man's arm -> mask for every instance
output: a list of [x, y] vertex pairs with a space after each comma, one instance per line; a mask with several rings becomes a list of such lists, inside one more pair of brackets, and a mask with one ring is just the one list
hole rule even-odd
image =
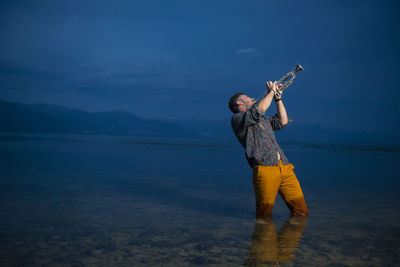
[[278, 89], [278, 84], [275, 80], [275, 82], [268, 81], [266, 84], [266, 86], [269, 91], [269, 93], [258, 103], [257, 107], [261, 112], [265, 113], [266, 111], [269, 107], [271, 103], [275, 93]]
[[274, 93], [271, 89], [268, 94], [263, 98], [260, 101], [257, 105], [258, 110], [263, 113], [267, 112], [266, 111], [269, 107], [271, 103], [274, 96]]
[[283, 126], [284, 126], [288, 123], [288, 119], [287, 114], [285, 107], [281, 98], [280, 99], [279, 101], [275, 101], [277, 109], [279, 119]]
[[279, 84], [275, 81], [274, 83], [270, 82], [267, 83], [267, 86], [270, 91], [277, 92], [276, 96], [274, 93], [274, 100], [276, 104], [278, 115], [279, 121], [281, 122], [282, 126], [285, 126], [288, 122], [288, 120], [287, 113], [282, 100], [282, 91], [284, 90], [279, 90], [282, 85], [283, 84]]

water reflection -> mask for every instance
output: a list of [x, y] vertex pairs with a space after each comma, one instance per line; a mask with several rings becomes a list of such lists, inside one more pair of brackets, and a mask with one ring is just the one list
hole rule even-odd
[[300, 240], [307, 223], [308, 217], [302, 216], [289, 217], [287, 221], [282, 226], [277, 235], [272, 216], [271, 216], [264, 219], [264, 223], [256, 222], [254, 232], [253, 232], [251, 244], [249, 248], [249, 254], [244, 263], [245, 266], [253, 266], [259, 264], [273, 264], [270, 266], [279, 266], [280, 263], [290, 263], [293, 259], [295, 257], [294, 252], [298, 246]]

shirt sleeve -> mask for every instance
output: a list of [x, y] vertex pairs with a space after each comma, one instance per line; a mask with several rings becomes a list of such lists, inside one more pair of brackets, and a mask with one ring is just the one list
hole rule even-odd
[[264, 113], [259, 110], [255, 104], [253, 107], [248, 110], [244, 112], [235, 114], [232, 118], [231, 122], [232, 126], [232, 128], [237, 136], [238, 136], [244, 133], [249, 126], [255, 124], [260, 120], [261, 116], [264, 116]]
[[275, 115], [269, 118], [271, 125], [272, 129], [275, 131], [277, 131], [285, 127], [286, 126], [282, 124], [279, 118], [278, 114], [275, 114]]

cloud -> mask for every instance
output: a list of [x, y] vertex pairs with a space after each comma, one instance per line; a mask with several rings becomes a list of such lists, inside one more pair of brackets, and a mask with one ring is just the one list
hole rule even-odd
[[236, 49], [235, 54], [252, 54], [258, 52], [258, 50], [254, 48], [242, 48], [237, 50]]

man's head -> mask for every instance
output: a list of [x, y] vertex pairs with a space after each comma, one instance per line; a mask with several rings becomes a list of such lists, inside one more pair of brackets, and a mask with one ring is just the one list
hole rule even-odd
[[234, 113], [238, 113], [243, 112], [249, 109], [254, 105], [255, 101], [255, 99], [249, 97], [243, 93], [237, 93], [231, 97], [229, 102], [229, 106], [230, 110]]

